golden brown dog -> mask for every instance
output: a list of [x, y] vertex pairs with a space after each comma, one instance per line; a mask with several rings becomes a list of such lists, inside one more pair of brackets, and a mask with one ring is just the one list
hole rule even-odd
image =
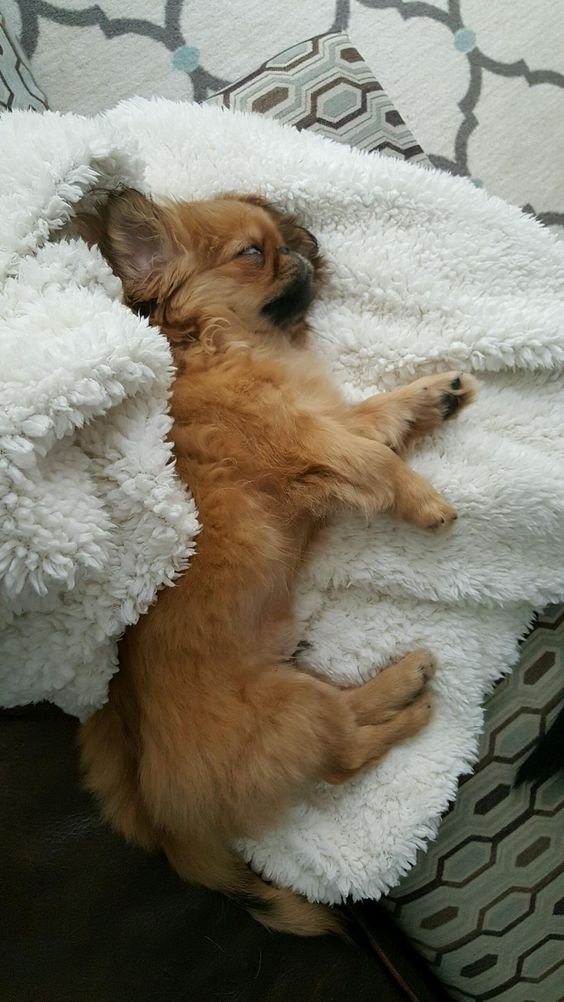
[[339, 922], [329, 909], [261, 881], [231, 848], [235, 839], [258, 835], [316, 780], [341, 782], [383, 757], [393, 745], [417, 733], [431, 717], [431, 697], [426, 685], [435, 665], [428, 651], [414, 651], [361, 687], [341, 688], [317, 676], [294, 655], [298, 644], [292, 609], [293, 583], [308, 544], [318, 524], [337, 511], [386, 512], [429, 531], [448, 528], [457, 516], [449, 503], [399, 458], [417, 437], [433, 431], [474, 397], [474, 379], [455, 371], [428, 377], [349, 407], [307, 344], [306, 314], [316, 281], [317, 243], [309, 232], [255, 198], [228, 197], [201, 203], [156, 205], [135, 191], [111, 197], [101, 221], [101, 248], [123, 284], [125, 301], [158, 325], [171, 342], [177, 368], [172, 398], [173, 438], [178, 473], [194, 494], [202, 525], [196, 557], [174, 587], [162, 591], [152, 609], [127, 631], [120, 648], [120, 672], [112, 679], [109, 702], [82, 727], [81, 746], [88, 786], [98, 795], [105, 816], [129, 841], [150, 849], [162, 848], [181, 877], [239, 898], [265, 926], [306, 935], [335, 930]]

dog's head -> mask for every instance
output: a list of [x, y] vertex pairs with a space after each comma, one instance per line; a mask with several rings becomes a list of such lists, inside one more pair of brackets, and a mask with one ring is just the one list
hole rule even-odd
[[255, 196], [226, 196], [207, 201], [157, 204], [133, 189], [110, 197], [103, 214], [101, 250], [123, 283], [125, 300], [134, 309], [147, 316], [174, 340], [197, 336], [197, 317], [205, 312], [208, 316], [228, 310], [247, 328], [259, 331], [273, 327], [292, 334], [298, 329], [312, 298], [318, 255], [317, 241], [313, 235], [298, 225], [293, 217], [277, 211]]

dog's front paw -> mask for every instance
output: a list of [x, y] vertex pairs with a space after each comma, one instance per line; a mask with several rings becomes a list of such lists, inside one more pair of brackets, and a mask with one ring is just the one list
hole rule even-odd
[[478, 389], [478, 382], [472, 375], [454, 371], [421, 378], [412, 387], [417, 390], [414, 401], [416, 413], [415, 418], [416, 424], [422, 425], [424, 429], [429, 431], [439, 426], [445, 421], [453, 417], [462, 409], [472, 402]]
[[478, 389], [478, 382], [473, 376], [463, 373], [447, 373], [435, 378], [439, 381], [435, 391], [439, 393], [438, 407], [443, 420], [447, 420], [455, 415], [463, 408], [472, 402]]
[[456, 510], [440, 495], [436, 495], [435, 497], [422, 503], [417, 513], [417, 517], [414, 521], [421, 528], [436, 533], [441, 533], [450, 530], [458, 517]]

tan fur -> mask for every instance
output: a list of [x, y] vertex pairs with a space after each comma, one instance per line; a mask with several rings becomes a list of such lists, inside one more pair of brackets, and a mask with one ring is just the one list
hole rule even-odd
[[[350, 408], [307, 346], [306, 293], [318, 270], [315, 239], [290, 218], [267, 208], [259, 200], [228, 197], [204, 203], [157, 206], [134, 191], [111, 198], [101, 222], [103, 251], [123, 282], [126, 303], [147, 313], [170, 339], [178, 368], [172, 396], [173, 440], [178, 473], [194, 493], [203, 526], [194, 560], [173, 588], [162, 591], [150, 611], [128, 630], [120, 646], [120, 672], [111, 682], [109, 702], [82, 727], [81, 746], [87, 785], [99, 796], [105, 817], [130, 841], [148, 848], [162, 848], [181, 877], [239, 897], [264, 925], [309, 936], [338, 928], [331, 910], [260, 881], [230, 848], [238, 837], [261, 835], [314, 780], [341, 782], [383, 757], [394, 744], [416, 734], [431, 716], [431, 697], [426, 685], [434, 669], [429, 652], [414, 651], [361, 687], [338, 688], [292, 657], [299, 641], [291, 610], [294, 579], [313, 534], [322, 521], [339, 510], [354, 509], [373, 515], [385, 511], [427, 530], [447, 529], [457, 515], [446, 500], [399, 458], [408, 446], [472, 399], [475, 381], [457, 372], [432, 376]], [[287, 315], [274, 319], [265, 305], [291, 288], [298, 291], [294, 314], [284, 299], [275, 306]], [[261, 254], [237, 254], [254, 243]]]

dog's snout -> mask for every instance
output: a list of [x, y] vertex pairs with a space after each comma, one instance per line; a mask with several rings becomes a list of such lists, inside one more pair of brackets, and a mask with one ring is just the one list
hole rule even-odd
[[298, 275], [303, 278], [309, 277], [313, 272], [313, 266], [310, 260], [300, 253], [295, 253], [294, 257], [296, 262]]

